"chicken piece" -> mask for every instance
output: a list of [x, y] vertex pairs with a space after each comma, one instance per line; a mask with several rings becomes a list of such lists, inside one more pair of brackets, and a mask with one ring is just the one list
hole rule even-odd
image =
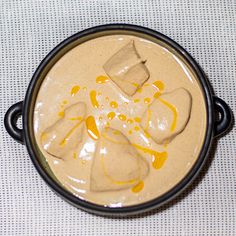
[[111, 57], [104, 65], [103, 67], [106, 73], [111, 79], [114, 82], [118, 85], [123, 92], [130, 96], [134, 95], [137, 90], [143, 85], [145, 81], [147, 81], [150, 75], [148, 70], [135, 48], [134, 41], [132, 40]]
[[110, 128], [106, 128], [103, 132], [97, 144], [91, 171], [90, 186], [91, 190], [99, 192], [102, 191], [112, 191], [117, 190], [126, 189], [135, 185], [141, 180], [145, 178], [149, 172], [149, 168], [148, 164], [144, 158], [142, 158], [126, 137], [120, 131]]
[[55, 157], [60, 158], [64, 158], [67, 154], [76, 149], [78, 145], [82, 140], [82, 134], [84, 125], [83, 123], [86, 113], [86, 104], [82, 102], [77, 102], [79, 103], [74, 104], [67, 108], [64, 112], [64, 116], [49, 127], [42, 133], [41, 138], [41, 143], [45, 151]]
[[155, 142], [159, 144], [163, 144], [171, 141], [173, 138], [184, 130], [189, 120], [191, 111], [192, 99], [191, 95], [185, 88], [179, 88], [171, 92], [161, 95], [149, 105], [148, 109], [145, 112], [141, 120], [141, 126], [148, 136], [149, 134]]

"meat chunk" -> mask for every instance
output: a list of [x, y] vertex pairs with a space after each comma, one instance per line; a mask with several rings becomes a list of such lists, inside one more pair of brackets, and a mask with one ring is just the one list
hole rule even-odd
[[82, 140], [83, 125], [84, 127], [83, 121], [86, 115], [86, 104], [82, 102], [74, 104], [67, 108], [64, 112], [64, 116], [49, 127], [42, 133], [41, 138], [41, 143], [45, 151], [54, 156], [58, 158], [63, 158], [69, 153], [75, 149]]
[[97, 144], [91, 171], [90, 185], [91, 191], [109, 191], [125, 189], [133, 186], [141, 180], [145, 178], [149, 171], [148, 164], [145, 159], [141, 157], [134, 147], [131, 144], [124, 134], [117, 130], [110, 128], [106, 128], [102, 134]]
[[145, 81], [147, 81], [150, 75], [148, 70], [145, 64], [142, 60], [135, 47], [133, 39], [132, 40], [111, 57], [103, 66], [104, 70], [114, 83], [116, 83], [119, 88], [125, 93], [130, 96], [134, 95], [139, 88], [143, 85]]
[[179, 88], [171, 92], [161, 95], [157, 99], [153, 101], [145, 112], [141, 120], [141, 125], [144, 130], [147, 134], [151, 136], [154, 141], [159, 144], [163, 144], [170, 141], [180, 133], [184, 130], [189, 120], [191, 109], [192, 102], [191, 95], [185, 88]]

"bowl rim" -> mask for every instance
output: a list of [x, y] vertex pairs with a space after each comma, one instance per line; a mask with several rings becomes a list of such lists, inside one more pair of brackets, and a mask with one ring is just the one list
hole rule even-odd
[[[25, 136], [25, 142], [28, 152], [33, 163], [38, 172], [44, 180], [54, 191], [71, 204], [86, 211], [100, 215], [125, 216], [141, 213], [145, 212], [158, 207], [166, 203], [172, 199], [178, 194], [182, 192], [194, 179], [197, 175], [205, 162], [210, 148], [213, 137], [213, 132], [214, 118], [212, 94], [209, 82], [198, 64], [186, 50], [173, 40], [161, 33], [148, 28], [136, 25], [126, 24], [107, 24], [105, 25], [96, 26], [79, 32], [67, 38], [56, 46], [54, 49], [49, 52], [39, 65], [34, 74], [28, 87], [24, 101], [23, 110], [23, 128]], [[54, 58], [57, 53], [66, 46], [79, 39], [80, 38], [100, 32], [114, 31], [117, 30], [128, 32], [134, 32], [148, 35], [154, 38], [162, 41], [168, 45], [184, 58], [191, 68], [196, 74], [198, 80], [202, 87], [202, 92], [205, 99], [206, 111], [206, 131], [204, 141], [198, 157], [192, 167], [183, 179], [168, 191], [158, 197], [143, 203], [140, 203], [136, 205], [125, 206], [116, 208], [100, 205], [80, 199], [62, 187], [52, 179], [36, 157], [38, 156], [30, 135], [30, 130], [29, 125], [32, 121], [29, 116], [32, 98], [32, 93], [33, 95], [35, 85], [41, 73], [52, 58]]]

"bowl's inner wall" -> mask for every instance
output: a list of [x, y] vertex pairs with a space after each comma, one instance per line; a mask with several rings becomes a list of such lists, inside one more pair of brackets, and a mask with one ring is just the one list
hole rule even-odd
[[203, 93], [204, 98], [205, 96], [203, 86], [198, 78], [197, 74], [195, 71], [185, 58], [174, 48], [166, 42], [161, 39], [156, 38], [152, 36], [141, 32], [128, 30], [122, 30], [113, 30], [101, 31], [93, 33], [80, 37], [70, 38], [58, 45], [49, 55], [42, 63], [39, 67], [34, 76], [35, 76], [36, 82], [32, 92], [31, 90], [31, 100], [29, 110], [29, 115], [28, 113], [30, 123], [28, 124], [30, 137], [32, 145], [35, 154], [34, 158], [37, 158], [40, 164], [50, 177], [68, 192], [57, 179], [54, 175], [49, 166], [45, 158], [38, 147], [35, 139], [34, 132], [34, 126], [33, 122], [34, 110], [36, 99], [41, 85], [43, 81], [47, 74], [57, 61], [71, 49], [86, 41], [99, 37], [111, 35], [131, 35], [145, 39], [153, 42], [164, 47], [171, 52], [181, 60], [189, 69], [191, 71], [198, 82], [199, 86]]

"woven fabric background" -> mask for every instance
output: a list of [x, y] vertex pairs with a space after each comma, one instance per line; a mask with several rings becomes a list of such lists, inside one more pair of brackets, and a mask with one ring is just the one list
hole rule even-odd
[[226, 101], [236, 113], [236, 1], [231, 0], [96, 0], [0, 0], [0, 153], [0, 235], [44, 236], [59, 235], [141, 235], [174, 235], [199, 236], [203, 235], [236, 236], [236, 135], [235, 128], [227, 135], [220, 139], [214, 146], [208, 161], [200, 175], [191, 187], [175, 200], [160, 209], [138, 217], [132, 217], [125, 219], [112, 219], [95, 216], [84, 212], [73, 207], [62, 200], [51, 191], [37, 173], [31, 162], [24, 146], [17, 143], [7, 134], [3, 126], [3, 118], [6, 111], [9, 106], [23, 99], [27, 86], [36, 67], [49, 51], [61, 41], [67, 37], [83, 29], [100, 24], [121, 22], [142, 25], [159, 31], [172, 38], [188, 50], [199, 63], [207, 75], [214, 89], [215, 93]]

